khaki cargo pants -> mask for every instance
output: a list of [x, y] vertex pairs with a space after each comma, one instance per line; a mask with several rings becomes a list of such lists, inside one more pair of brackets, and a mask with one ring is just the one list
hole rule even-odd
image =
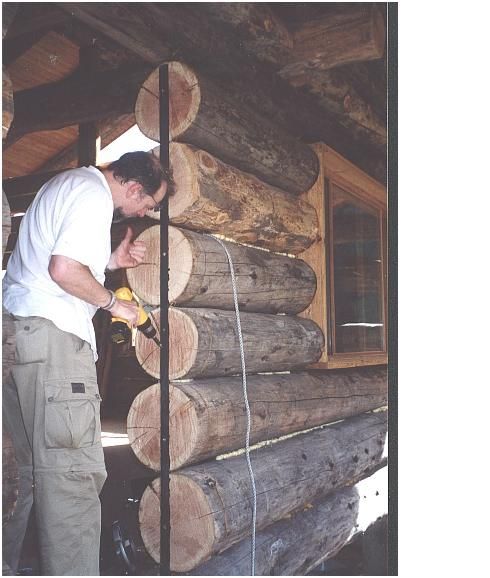
[[67, 575], [90, 576], [99, 575], [99, 555], [101, 520], [99, 494], [106, 479], [106, 473], [100, 437], [100, 400], [92, 351], [88, 343], [73, 335], [59, 330], [52, 322], [40, 317], [14, 317], [15, 333], [15, 361], [10, 374], [3, 382], [3, 423], [12, 437], [19, 468], [20, 483], [18, 500], [12, 517], [3, 528], [3, 558], [15, 574], [30, 511], [34, 500], [43, 575]]

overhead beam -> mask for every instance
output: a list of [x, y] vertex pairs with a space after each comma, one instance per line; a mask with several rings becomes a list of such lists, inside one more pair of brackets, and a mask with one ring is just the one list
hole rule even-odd
[[339, 123], [349, 129], [364, 133], [366, 140], [382, 146], [386, 145], [387, 139], [387, 130], [385, 117], [379, 116], [376, 109], [360, 95], [353, 83], [348, 80], [343, 70], [335, 68], [330, 70], [315, 70], [307, 71], [302, 75], [289, 79], [291, 85], [301, 87], [317, 97], [323, 106], [338, 119]]
[[223, 2], [219, 3], [212, 2], [203, 4], [203, 9], [215, 20], [233, 28], [240, 34], [244, 49], [256, 55], [260, 60], [268, 62], [275, 66], [281, 66], [288, 61], [293, 45], [293, 36], [285, 25], [274, 13], [268, 4], [264, 3], [236, 2]]
[[132, 3], [58, 3], [59, 7], [86, 24], [93, 29], [103, 33], [113, 40], [137, 54], [146, 61], [157, 64], [170, 56], [169, 47], [156, 32], [155, 23], [148, 14], [148, 3], [142, 3], [137, 6]]
[[377, 59], [383, 56], [385, 45], [385, 27], [382, 13], [375, 3], [337, 3], [334, 10], [325, 16], [306, 23], [293, 33], [293, 49], [290, 54], [288, 64], [282, 68], [281, 73], [285, 78], [302, 74], [307, 70], [326, 70], [339, 66], [355, 62]]
[[385, 29], [383, 16], [378, 6], [374, 3], [332, 3], [326, 15], [304, 23], [293, 31], [289, 31], [287, 27], [268, 4], [251, 2], [219, 3], [203, 3], [203, 9], [215, 20], [231, 26], [241, 34], [244, 48], [251, 51], [260, 59], [281, 67], [283, 76], [301, 74], [306, 69], [326, 70], [346, 64], [381, 58], [384, 52], [385, 40]]
[[292, 86], [302, 87], [316, 97], [323, 107], [351, 132], [359, 132], [367, 141], [385, 147], [387, 140], [385, 114], [379, 116], [376, 109], [356, 89], [342, 65], [381, 58], [384, 50], [384, 20], [379, 8], [373, 4], [333, 4], [327, 16], [304, 24], [295, 32], [288, 33], [285, 27], [268, 6], [260, 3], [203, 3], [204, 8], [215, 21], [231, 26], [240, 37], [240, 43], [260, 60], [270, 62]]
[[88, 73], [75, 72], [72, 76], [57, 82], [14, 93], [14, 102], [16, 113], [6, 143], [6, 147], [12, 144], [26, 134], [46, 130], [54, 130], [77, 124], [96, 121], [112, 116], [132, 113], [139, 88], [152, 69], [148, 64], [126, 66], [121, 69]]
[[383, 166], [386, 155], [384, 147], [375, 148], [360, 135], [354, 135], [328, 114], [315, 95], [306, 94], [296, 89], [277, 76], [274, 68], [241, 47], [233, 30], [217, 24], [210, 19], [200, 5], [189, 6], [173, 3], [63, 3], [59, 5], [92, 28], [103, 33], [149, 62], [158, 64], [166, 60], [181, 60], [203, 72], [223, 82], [241, 99], [265, 116], [271, 118], [298, 137], [325, 142], [378, 179], [385, 179]]
[[[101, 148], [102, 148], [120, 136], [135, 124], [134, 114], [129, 114], [116, 117], [112, 119], [106, 119], [98, 123], [99, 127], [99, 132], [101, 140]], [[76, 166], [78, 158], [78, 143], [75, 141], [59, 153], [44, 164], [37, 170], [40, 172], [69, 168]]]
[[97, 56], [98, 63], [96, 68], [103, 69], [118, 68], [125, 65], [142, 61], [141, 57], [112, 40], [107, 36], [99, 31], [91, 28], [78, 19], [71, 18], [69, 24], [59, 26], [55, 29], [58, 33], [63, 35], [81, 48], [86, 47], [90, 47]]

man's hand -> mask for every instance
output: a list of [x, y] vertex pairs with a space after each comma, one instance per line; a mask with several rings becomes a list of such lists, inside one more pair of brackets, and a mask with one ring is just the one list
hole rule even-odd
[[143, 261], [146, 250], [146, 244], [142, 241], [131, 241], [133, 234], [132, 228], [128, 227], [125, 237], [111, 255], [106, 269], [113, 270], [123, 268], [132, 268], [138, 266]]
[[132, 327], [136, 327], [139, 317], [139, 307], [137, 303], [120, 299], [116, 299], [114, 306], [110, 310], [112, 317], [116, 317], [121, 318], [126, 320], [130, 323]]

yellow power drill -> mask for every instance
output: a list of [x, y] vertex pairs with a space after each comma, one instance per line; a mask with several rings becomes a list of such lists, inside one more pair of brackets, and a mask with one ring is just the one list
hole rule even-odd
[[[128, 321], [122, 318], [114, 317], [112, 318], [111, 333], [111, 338], [114, 343], [119, 344], [128, 342], [130, 340], [131, 332], [131, 327]], [[152, 339], [161, 348], [161, 344], [157, 336], [157, 332], [144, 308], [138, 303], [139, 308], [139, 312], [137, 324], [137, 329], [142, 332], [145, 337]], [[121, 287], [114, 292], [117, 299], [128, 301], [135, 301], [131, 290], [126, 287]]]

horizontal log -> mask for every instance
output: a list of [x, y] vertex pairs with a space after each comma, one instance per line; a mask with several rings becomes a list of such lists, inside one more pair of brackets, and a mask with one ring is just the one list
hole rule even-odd
[[[233, 243], [223, 241], [232, 259], [238, 294], [239, 311], [294, 314], [304, 310], [312, 300], [316, 287], [316, 278], [314, 272], [304, 261]], [[169, 226], [169, 275], [168, 292], [169, 302], [173, 305], [234, 310], [233, 287], [228, 260], [224, 248], [216, 239], [205, 235]], [[154, 226], [144, 231], [138, 238], [147, 245], [144, 262], [136, 268], [126, 270], [128, 281], [135, 294], [150, 305], [160, 305], [160, 226]]]
[[[252, 443], [342, 419], [384, 406], [387, 402], [387, 377], [385, 368], [365, 368], [358, 369], [284, 375], [251, 375], [247, 377], [247, 396], [250, 404], [251, 420], [250, 439]], [[171, 469], [176, 469], [211, 458], [217, 455], [244, 447], [247, 428], [246, 408], [241, 377], [195, 379], [188, 383], [174, 383], [170, 385], [170, 457]], [[160, 470], [160, 385], [157, 383], [142, 391], [134, 400], [127, 417], [127, 429], [129, 441], [134, 452], [141, 462], [156, 471]]]
[[[241, 372], [240, 344], [237, 333], [235, 312], [214, 309], [192, 308], [169, 308], [169, 376], [171, 380], [187, 378], [234, 375]], [[240, 317], [242, 330], [247, 372], [252, 373], [271, 371], [286, 371], [305, 366], [319, 359], [323, 345], [323, 333], [313, 321], [291, 316], [250, 313], [241, 313]], [[160, 378], [160, 350], [152, 340], [148, 339], [138, 332], [136, 339], [136, 355], [143, 369], [156, 378]], [[159, 330], [159, 310], [150, 313], [155, 325]]]
[[[250, 244], [274, 251], [295, 254], [302, 252], [316, 240], [318, 235], [318, 220], [315, 210], [303, 200], [265, 183], [251, 175], [224, 163], [207, 152], [186, 144], [170, 143], [170, 162], [175, 183], [175, 192], [169, 199], [169, 215], [171, 223], [202, 232], [218, 233], [238, 242]], [[159, 157], [159, 147], [152, 152]], [[157, 211], [152, 216], [160, 218]]]
[[374, 4], [332, 4], [326, 14], [304, 23], [289, 31], [270, 6], [262, 3], [243, 2], [239, 3], [205, 3], [201, 8], [215, 20], [233, 28], [246, 50], [256, 56], [259, 60], [269, 62], [276, 67], [281, 67], [286, 77], [288, 71], [309, 70], [325, 70], [355, 62], [367, 61], [381, 58], [384, 52], [385, 36], [385, 29], [383, 16], [379, 7]]
[[[373, 101], [362, 96], [366, 90], [356, 90], [355, 85], [347, 75], [345, 64], [362, 63], [381, 58], [384, 51], [384, 19], [378, 7], [371, 5], [347, 4], [331, 5], [326, 15], [301, 25], [295, 32], [286, 32], [283, 25], [269, 6], [259, 3], [204, 3], [201, 8], [215, 20], [232, 28], [244, 49], [262, 61], [268, 62], [287, 79], [290, 85], [310, 92], [333, 117], [350, 132], [360, 134], [375, 145], [385, 146], [387, 141], [386, 114], [376, 114]], [[378, 83], [386, 90], [386, 81]], [[364, 85], [369, 84], [369, 80], [365, 80]]]
[[230, 27], [237, 34], [245, 51], [256, 56], [259, 60], [268, 62], [276, 67], [288, 61], [289, 54], [293, 47], [293, 36], [281, 20], [275, 15], [272, 6], [266, 3], [238, 2], [208, 2], [198, 7], [213, 19]]
[[[365, 531], [381, 517], [387, 514], [388, 481], [387, 466], [350, 487], [342, 488], [331, 493], [323, 500], [314, 503], [290, 517], [275, 523], [256, 534], [255, 565], [255, 574], [259, 576], [289, 576], [308, 575], [322, 562], [334, 556], [348, 543]], [[217, 555], [194, 570], [190, 575], [213, 576], [249, 576], [251, 571], [250, 539], [246, 538], [237, 544]]]
[[[268, 183], [294, 194], [299, 194], [308, 190], [315, 182], [319, 169], [318, 159], [310, 147], [291, 136], [253, 109], [235, 99], [232, 93], [216, 85], [202, 74], [198, 74], [185, 64], [176, 61], [169, 63], [170, 136], [172, 140], [189, 143], [212, 154], [243, 171], [251, 173]], [[159, 69], [156, 69], [145, 81], [139, 93], [135, 108], [136, 121], [143, 134], [154, 140], [159, 140]]]
[[[170, 155], [175, 183], [175, 194], [169, 198], [169, 214], [172, 223], [194, 229], [223, 234], [239, 242], [253, 244], [280, 252], [299, 253], [312, 244], [317, 238], [318, 222], [315, 210], [306, 202], [265, 184], [252, 176], [224, 164], [205, 152], [184, 144], [170, 143]], [[5, 179], [3, 184], [13, 212], [25, 212], [41, 186], [63, 169], [59, 168], [52, 171]], [[153, 218], [159, 218], [159, 213], [152, 213]], [[158, 148], [153, 152], [158, 156]], [[74, 158], [74, 150], [69, 158]]]
[[[386, 416], [384, 412], [359, 416], [258, 450], [251, 456], [257, 492], [257, 513], [256, 528], [260, 530], [315, 500], [325, 497], [331, 491], [358, 481], [371, 469], [381, 462], [386, 436]], [[170, 566], [173, 571], [184, 572], [191, 570], [218, 552], [222, 551], [249, 535], [252, 522], [252, 490], [246, 460], [242, 456], [186, 468], [173, 473], [170, 478], [171, 542]], [[139, 513], [141, 534], [146, 548], [155, 561], [159, 561], [159, 478], [145, 490], [141, 500]]]
[[293, 47], [288, 64], [282, 68], [281, 74], [286, 77], [291, 77], [309, 70], [324, 70], [354, 62], [377, 59], [383, 57], [385, 44], [385, 27], [382, 13], [375, 3], [356, 3], [350, 4], [337, 4], [336, 9], [323, 17], [303, 24], [293, 35]]
[[236, 97], [268, 118], [272, 118], [297, 137], [306, 139], [310, 142], [321, 141], [331, 146], [376, 178], [385, 179], [386, 147], [373, 147], [360, 135], [353, 134], [329, 115], [314, 96], [295, 89], [285, 80], [278, 77], [270, 66], [260, 61], [245, 49], [234, 29], [226, 29], [207, 17], [200, 5], [188, 5], [173, 3], [95, 3], [60, 4], [75, 17], [154, 65], [173, 59], [177, 55], [191, 66], [212, 76], [217, 83], [223, 83]]
[[8, 146], [26, 134], [46, 130], [53, 130], [76, 124], [101, 120], [107, 117], [132, 113], [140, 86], [151, 70], [151, 66], [144, 63], [125, 65], [117, 70], [110, 70], [87, 73], [76, 72], [68, 78], [52, 83], [16, 92], [14, 99], [16, 114], [6, 144]]
[[351, 130], [355, 122], [357, 132], [362, 133], [367, 140], [376, 146], [386, 146], [387, 138], [386, 116], [380, 116], [373, 105], [362, 97], [350, 79], [346, 77], [343, 67], [325, 71], [309, 70], [300, 75], [292, 77], [288, 81], [293, 85], [307, 90], [318, 99], [322, 106], [336, 118], [340, 124]]

